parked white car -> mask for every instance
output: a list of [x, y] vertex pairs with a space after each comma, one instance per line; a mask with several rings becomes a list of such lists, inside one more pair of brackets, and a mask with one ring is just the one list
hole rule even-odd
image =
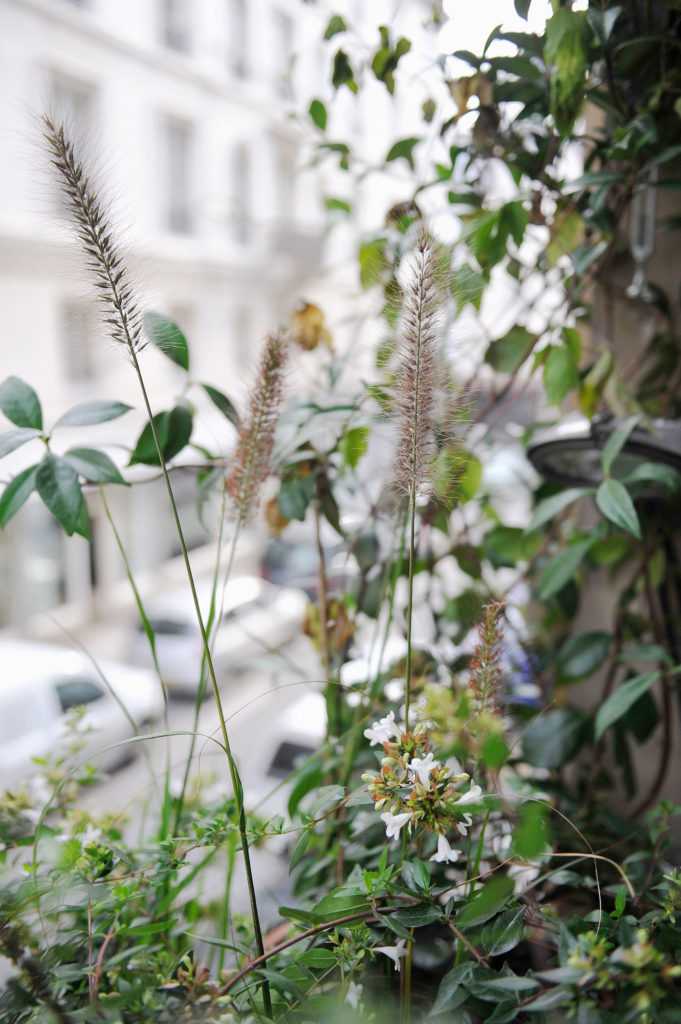
[[[221, 685], [229, 684], [229, 673], [255, 658], [277, 649], [290, 640], [301, 626], [307, 605], [305, 594], [297, 589], [278, 587], [256, 576], [239, 576], [229, 581], [225, 590], [221, 621], [214, 638], [214, 661]], [[203, 644], [189, 587], [184, 585], [145, 602], [146, 611], [156, 638], [156, 648], [161, 674], [168, 689], [188, 693], [195, 692], [199, 683]], [[134, 663], [149, 667], [153, 664], [148, 642], [142, 624], [138, 623], [130, 654]], [[211, 595], [211, 581], [200, 579], [197, 588], [203, 618], [207, 621]], [[217, 604], [221, 603], [221, 588], [217, 589]]]
[[37, 770], [32, 758], [55, 753], [66, 738], [67, 717], [73, 708], [84, 706], [85, 712], [79, 723], [79, 733], [84, 745], [78, 759], [90, 759], [99, 769], [108, 770], [131, 757], [137, 750], [135, 743], [104, 750], [136, 734], [131, 722], [121, 707], [122, 703], [139, 730], [143, 731], [162, 715], [163, 699], [158, 680], [148, 671], [105, 660], [97, 663], [114, 696], [85, 653], [51, 645], [2, 639], [0, 648], [0, 789], [10, 789], [23, 783]]

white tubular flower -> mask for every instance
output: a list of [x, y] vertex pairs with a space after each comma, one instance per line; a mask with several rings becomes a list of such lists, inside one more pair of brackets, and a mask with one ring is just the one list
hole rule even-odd
[[467, 829], [471, 826], [472, 822], [472, 816], [469, 814], [465, 814], [462, 820], [457, 822], [456, 825], [457, 829], [462, 836], [467, 836]]
[[396, 814], [389, 812], [383, 812], [380, 816], [386, 827], [386, 837], [389, 839], [399, 839], [400, 831], [411, 819], [411, 814], [407, 812]]
[[471, 786], [467, 792], [456, 801], [456, 805], [463, 805], [479, 803], [482, 796], [482, 791], [480, 786], [476, 784]]
[[430, 860], [440, 863], [453, 863], [457, 861], [460, 855], [460, 851], [452, 848], [447, 839], [443, 834], [438, 834], [437, 852], [431, 856]]
[[390, 712], [387, 716], [375, 723], [364, 731], [364, 736], [370, 741], [371, 745], [378, 744], [382, 744], [393, 738], [399, 739], [401, 732], [400, 728], [395, 722], [395, 716], [394, 712]]
[[424, 758], [413, 758], [409, 765], [409, 770], [412, 777], [412, 781], [417, 781], [426, 788], [429, 784], [429, 779], [431, 772], [440, 766], [440, 762], [434, 759], [432, 752], [429, 752]]
[[401, 960], [406, 954], [406, 939], [399, 939], [395, 946], [388, 946], [374, 947], [374, 951], [382, 953], [391, 959], [395, 966], [396, 971], [400, 973], [401, 967]]
[[349, 983], [345, 998], [345, 1002], [350, 1005], [353, 1010], [357, 1010], [361, 1001], [363, 991], [363, 987], [361, 984], [357, 984], [351, 980]]
[[82, 848], [99, 842], [103, 835], [102, 830], [91, 824], [88, 824], [83, 832], [75, 837], [80, 841]]

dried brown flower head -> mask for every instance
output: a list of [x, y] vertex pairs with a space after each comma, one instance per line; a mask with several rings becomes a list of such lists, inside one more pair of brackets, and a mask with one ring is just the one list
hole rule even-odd
[[271, 460], [277, 421], [283, 393], [284, 375], [288, 352], [288, 340], [285, 332], [277, 332], [267, 336], [250, 399], [248, 418], [240, 432], [233, 468], [227, 479], [227, 489], [232, 499], [238, 522], [245, 523], [251, 517], [257, 505], [261, 487], [271, 470]]
[[50, 156], [50, 162], [57, 172], [61, 189], [80, 241], [87, 257], [87, 264], [94, 277], [99, 299], [105, 311], [104, 319], [114, 340], [123, 344], [133, 353], [143, 348], [142, 315], [135, 301], [127, 269], [114, 235], [104, 204], [72, 141], [67, 136], [64, 125], [44, 115], [42, 119], [43, 132]]

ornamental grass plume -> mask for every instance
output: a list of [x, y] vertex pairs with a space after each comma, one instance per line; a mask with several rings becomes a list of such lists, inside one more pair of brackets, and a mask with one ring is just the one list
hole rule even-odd
[[399, 438], [397, 456], [396, 480], [403, 491], [413, 496], [426, 485], [429, 479], [429, 470], [436, 452], [434, 430], [437, 303], [438, 292], [435, 281], [435, 261], [433, 251], [427, 235], [423, 234], [419, 240], [414, 260], [413, 277], [405, 292], [401, 326], [401, 344], [396, 393], [396, 407], [399, 423]]
[[502, 627], [504, 608], [504, 602], [492, 601], [485, 606], [482, 619], [478, 627], [478, 641], [469, 666], [471, 690], [474, 696], [478, 711], [495, 712], [499, 710], [499, 692], [501, 680], [501, 670], [499, 662], [503, 635]]
[[288, 338], [285, 332], [280, 331], [267, 335], [255, 381], [250, 398], [248, 419], [240, 431], [233, 467], [227, 479], [227, 489], [232, 499], [238, 523], [242, 525], [248, 521], [257, 507], [262, 485], [271, 471], [271, 462], [276, 426], [283, 395], [284, 377], [288, 354]]
[[126, 265], [114, 237], [104, 204], [62, 123], [56, 122], [46, 115], [42, 116], [43, 133], [50, 156], [50, 162], [57, 172], [62, 192], [87, 259], [87, 267], [93, 274], [100, 302], [104, 308], [104, 319], [114, 340], [126, 346], [133, 355], [144, 347], [141, 312], [135, 300]]

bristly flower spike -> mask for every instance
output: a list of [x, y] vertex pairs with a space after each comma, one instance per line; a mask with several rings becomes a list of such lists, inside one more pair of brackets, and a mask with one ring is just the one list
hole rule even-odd
[[257, 506], [262, 485], [271, 471], [271, 463], [276, 427], [283, 394], [285, 370], [288, 353], [288, 337], [282, 330], [267, 336], [250, 398], [248, 419], [240, 432], [233, 468], [227, 479], [227, 490], [231, 497], [238, 522], [242, 525], [250, 519]]
[[43, 131], [53, 165], [58, 173], [61, 189], [76, 227], [77, 233], [87, 256], [87, 264], [94, 277], [99, 299], [105, 310], [104, 319], [114, 340], [124, 345], [133, 353], [140, 351], [144, 344], [142, 329], [142, 315], [136, 303], [124, 260], [116, 242], [102, 199], [98, 194], [82, 162], [78, 157], [73, 143], [67, 136], [63, 125], [44, 115], [42, 119]]
[[401, 328], [401, 348], [396, 395], [396, 406], [399, 417], [399, 436], [396, 477], [401, 489], [411, 495], [423, 488], [429, 478], [429, 470], [435, 453], [434, 426], [437, 307], [437, 290], [435, 282], [435, 261], [429, 238], [424, 233], [419, 241], [414, 259], [414, 274], [405, 294]]
[[484, 609], [482, 619], [478, 627], [478, 642], [469, 666], [471, 682], [471, 688], [480, 711], [494, 712], [498, 710], [501, 670], [499, 662], [503, 637], [503, 615], [505, 606], [503, 602], [494, 601], [487, 604]]

